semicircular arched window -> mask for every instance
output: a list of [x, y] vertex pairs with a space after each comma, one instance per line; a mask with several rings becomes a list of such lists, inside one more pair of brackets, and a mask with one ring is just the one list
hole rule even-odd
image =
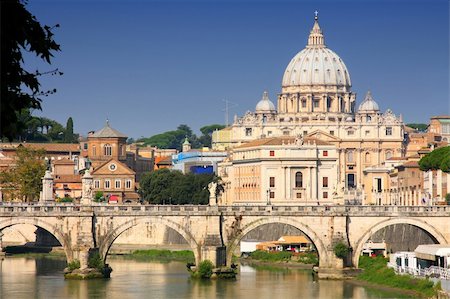
[[104, 147], [104, 155], [107, 156], [111, 156], [112, 154], [112, 148], [110, 144], [105, 144]]

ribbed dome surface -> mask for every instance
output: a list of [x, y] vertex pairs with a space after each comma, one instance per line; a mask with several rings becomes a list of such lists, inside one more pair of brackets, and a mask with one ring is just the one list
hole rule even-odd
[[348, 70], [341, 58], [334, 52], [326, 47], [323, 34], [318, 23], [318, 19], [316, 15], [314, 26], [311, 31], [308, 39], [308, 43], [305, 49], [296, 54], [287, 67], [284, 74], [282, 82], [282, 87], [297, 86], [325, 85], [340, 86], [346, 86], [351, 87], [351, 82]]

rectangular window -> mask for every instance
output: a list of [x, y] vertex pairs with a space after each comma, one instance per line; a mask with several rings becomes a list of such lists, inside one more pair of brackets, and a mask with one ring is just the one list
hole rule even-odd
[[319, 108], [319, 100], [314, 100], [314, 108]]
[[366, 130], [365, 133], [366, 136], [370, 135], [370, 131]]
[[326, 199], [328, 198], [328, 192], [323, 192], [323, 198]]
[[100, 189], [100, 181], [99, 180], [95, 180], [94, 183], [94, 188], [98, 189], [99, 187]]
[[329, 187], [328, 186], [328, 177], [323, 177], [322, 182], [322, 186], [325, 188]]
[[245, 131], [245, 135], [248, 136], [252, 136], [252, 128], [246, 128]]
[[391, 136], [392, 134], [392, 127], [386, 127], [386, 136]]
[[305, 137], [308, 133], [308, 131], [303, 131], [303, 137]]
[[115, 180], [115, 187], [116, 189], [120, 189], [121, 187], [121, 180]]
[[267, 134], [269, 136], [273, 135], [272, 134], [272, 131], [268, 131]]
[[104, 183], [104, 187], [105, 189], [109, 189], [110, 187], [110, 180], [105, 180]]
[[273, 199], [275, 198], [275, 192], [271, 191], [270, 194], [270, 198]]
[[323, 152], [323, 156], [328, 156], [328, 151], [324, 150]]
[[270, 187], [275, 187], [275, 177], [270, 177], [269, 180], [270, 181], [269, 184]]
[[334, 131], [332, 130], [333, 131], [329, 131], [330, 135], [333, 135], [334, 137]]
[[447, 124], [441, 123], [442, 125], [442, 133], [445, 134], [450, 134], [450, 124]]
[[353, 130], [349, 130], [348, 132], [347, 130], [347, 135], [351, 136], [354, 135], [354, 131]]
[[307, 103], [306, 100], [302, 100], [302, 108], [306, 108], [307, 107]]
[[126, 187], [127, 189], [131, 189], [132, 184], [131, 180], [127, 180], [126, 183]]
[[283, 131], [283, 135], [285, 136], [289, 136], [290, 135], [290, 131]]
[[269, 153], [269, 154], [271, 157], [275, 156], [275, 151], [271, 150]]
[[301, 199], [302, 198], [302, 194], [300, 192], [296, 193], [296, 195], [297, 199]]
[[84, 143], [83, 147], [85, 151], [86, 150], [88, 149], [88, 143]]

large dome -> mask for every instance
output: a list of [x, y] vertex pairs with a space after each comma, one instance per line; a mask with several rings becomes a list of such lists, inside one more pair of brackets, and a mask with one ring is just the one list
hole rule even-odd
[[314, 26], [310, 33], [307, 46], [292, 59], [285, 71], [282, 82], [282, 87], [301, 86], [323, 85], [334, 86], [344, 86], [351, 87], [351, 82], [348, 70], [341, 58], [334, 52], [326, 47], [323, 34], [318, 23], [318, 19], [316, 15]]

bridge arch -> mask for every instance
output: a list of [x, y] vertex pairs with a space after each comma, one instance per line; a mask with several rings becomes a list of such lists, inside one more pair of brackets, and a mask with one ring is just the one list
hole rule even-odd
[[68, 263], [73, 260], [73, 255], [70, 246], [70, 241], [68, 237], [55, 225], [48, 222], [38, 217], [33, 218], [25, 217], [27, 218], [17, 217], [11, 217], [7, 219], [0, 221], [0, 232], [4, 229], [15, 225], [26, 224], [35, 226], [44, 229], [55, 237], [61, 245], [63, 247], [66, 257]]
[[381, 221], [376, 224], [369, 229], [358, 239], [354, 245], [353, 258], [353, 264], [357, 269], [359, 262], [359, 258], [364, 245], [370, 238], [374, 234], [381, 229], [391, 225], [400, 224], [408, 224], [419, 228], [423, 230], [433, 237], [435, 240], [441, 244], [447, 243], [447, 241], [443, 235], [435, 228], [431, 225], [421, 220], [410, 218], [395, 218]]
[[283, 217], [271, 217], [269, 218], [260, 218], [247, 224], [241, 229], [240, 233], [228, 241], [227, 260], [227, 264], [231, 264], [232, 255], [235, 250], [240, 243], [243, 237], [256, 228], [262, 225], [269, 224], [284, 224], [292, 226], [298, 229], [304, 233], [312, 242], [315, 246], [319, 257], [319, 265], [325, 266], [329, 264], [329, 261], [326, 248], [325, 246], [317, 234], [306, 224], [293, 218]]
[[180, 234], [187, 242], [191, 248], [194, 254], [196, 263], [197, 264], [201, 261], [200, 248], [197, 243], [195, 239], [190, 232], [186, 230], [183, 226], [178, 223], [163, 217], [147, 217], [143, 218], [135, 218], [124, 223], [118, 226], [112, 230], [107, 233], [100, 243], [99, 250], [102, 257], [106, 263], [107, 256], [110, 249], [115, 240], [123, 233], [131, 228], [140, 224], [162, 224], [166, 226], [171, 228]]

